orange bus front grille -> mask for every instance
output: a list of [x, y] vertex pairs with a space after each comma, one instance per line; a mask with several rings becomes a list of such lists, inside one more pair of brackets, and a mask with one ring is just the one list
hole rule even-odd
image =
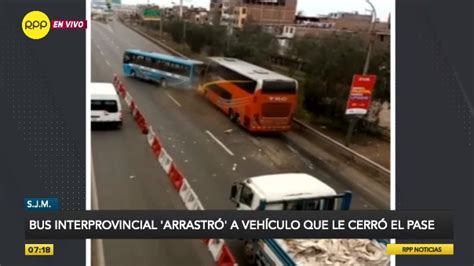
[[286, 117], [290, 115], [291, 108], [291, 104], [289, 103], [263, 103], [262, 106], [262, 116], [265, 117]]

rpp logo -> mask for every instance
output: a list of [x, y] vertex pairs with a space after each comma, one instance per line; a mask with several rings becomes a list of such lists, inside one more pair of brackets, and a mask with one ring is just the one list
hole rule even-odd
[[44, 38], [49, 32], [51, 26], [50, 21], [47, 15], [40, 11], [31, 11], [24, 16], [22, 23], [22, 29], [24, 34], [29, 38], [34, 40], [38, 40]]
[[48, 26], [48, 22], [44, 20], [40, 21], [34, 20], [36, 21], [28, 21], [30, 20], [26, 21], [24, 27], [29, 30], [33, 30], [37, 28], [42, 29], [47, 27]]

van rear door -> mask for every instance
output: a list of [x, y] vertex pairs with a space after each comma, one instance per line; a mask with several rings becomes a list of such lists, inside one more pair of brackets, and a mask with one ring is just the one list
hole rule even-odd
[[91, 99], [91, 122], [117, 122], [121, 121], [119, 106], [118, 100], [110, 99]]

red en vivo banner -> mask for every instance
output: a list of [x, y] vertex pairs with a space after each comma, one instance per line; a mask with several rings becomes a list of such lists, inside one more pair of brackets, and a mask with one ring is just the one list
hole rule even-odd
[[346, 115], [363, 115], [367, 114], [371, 102], [372, 94], [375, 85], [376, 79], [376, 75], [359, 75], [355, 74], [353, 77], [351, 88], [347, 103], [346, 111]]

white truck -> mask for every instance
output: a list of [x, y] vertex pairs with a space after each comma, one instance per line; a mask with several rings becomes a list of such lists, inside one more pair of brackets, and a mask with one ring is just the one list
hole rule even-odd
[[[244, 242], [245, 254], [248, 264], [266, 265], [388, 265], [389, 257], [386, 253], [386, 247], [378, 241], [366, 239], [249, 239]], [[231, 200], [236, 203], [238, 210], [348, 210], [352, 199], [352, 192], [346, 192], [338, 195], [335, 190], [315, 177], [300, 173], [268, 175], [248, 178], [243, 181], [233, 184], [231, 192]]]

